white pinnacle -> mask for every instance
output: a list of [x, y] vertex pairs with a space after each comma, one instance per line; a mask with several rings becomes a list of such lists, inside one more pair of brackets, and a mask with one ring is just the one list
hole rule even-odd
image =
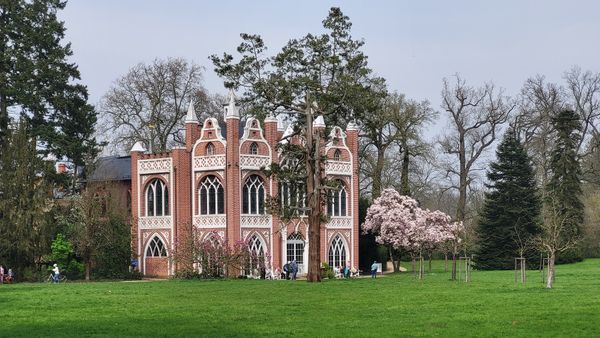
[[193, 100], [190, 100], [186, 117], [185, 122], [188, 123], [198, 123], [198, 120], [195, 111], [194, 107]]

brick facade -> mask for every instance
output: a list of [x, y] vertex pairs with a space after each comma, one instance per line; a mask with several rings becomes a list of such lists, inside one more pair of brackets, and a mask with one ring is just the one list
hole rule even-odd
[[[168, 276], [178, 269], [172, 258], [174, 249], [194, 230], [201, 236], [217, 236], [219, 240], [231, 243], [241, 240], [257, 239], [274, 270], [293, 258], [287, 255], [290, 249], [302, 262], [301, 273], [307, 270], [308, 247], [307, 236], [307, 219], [301, 218], [284, 224], [274, 215], [255, 211], [265, 204], [249, 198], [245, 213], [242, 193], [253, 195], [255, 186], [260, 186], [266, 198], [279, 195], [277, 178], [265, 176], [260, 169], [281, 161], [277, 146], [285, 133], [275, 118], [269, 116], [262, 125], [256, 118], [248, 118], [240, 131], [240, 117], [232, 97], [225, 109], [226, 134], [224, 138], [217, 119], [209, 118], [200, 125], [191, 106], [186, 119], [186, 144], [167, 153], [147, 154], [140, 143], [131, 149], [132, 237], [132, 248], [140, 263], [139, 270], [146, 275]], [[345, 131], [338, 127], [330, 128], [322, 153], [327, 156], [326, 173], [330, 178], [339, 179], [345, 194], [339, 198], [339, 215], [332, 215], [329, 222], [321, 225], [321, 262], [344, 260], [346, 265], [358, 268], [358, 129], [351, 123]], [[201, 189], [215, 189], [220, 185], [223, 189], [222, 200], [201, 194]], [[333, 242], [342, 243], [336, 252], [333, 247]], [[245, 183], [250, 187], [244, 191]]]

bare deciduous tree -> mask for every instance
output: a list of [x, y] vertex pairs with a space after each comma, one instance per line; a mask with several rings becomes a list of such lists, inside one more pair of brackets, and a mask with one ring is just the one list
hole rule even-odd
[[506, 122], [515, 105], [509, 98], [503, 95], [503, 90], [497, 90], [493, 84], [486, 84], [480, 88], [475, 88], [467, 85], [465, 81], [456, 75], [456, 82], [452, 85], [447, 79], [443, 79], [442, 102], [442, 107], [448, 114], [450, 118], [450, 131], [440, 142], [443, 151], [455, 160], [448, 163], [445, 169], [446, 175], [451, 181], [451, 187], [459, 192], [458, 204], [456, 214], [456, 220], [461, 221], [465, 220], [468, 190], [473, 180], [474, 165], [481, 156], [495, 141], [502, 125]]
[[[431, 108], [428, 101], [419, 102], [406, 99], [404, 95], [394, 92], [382, 99], [379, 113], [366, 116], [362, 119], [361, 132], [362, 142], [361, 147], [362, 175], [372, 187], [371, 194], [373, 199], [379, 197], [382, 187], [399, 185], [399, 192], [404, 195], [410, 195], [409, 178], [411, 158], [424, 155], [429, 147], [422, 139], [422, 128], [433, 120], [436, 115]], [[401, 173], [399, 183], [397, 172]]]
[[569, 236], [570, 225], [569, 215], [561, 211], [557, 201], [551, 199], [544, 211], [544, 220], [541, 226], [542, 230], [542, 234], [535, 239], [535, 241], [539, 248], [548, 253], [548, 271], [546, 283], [546, 288], [552, 288], [555, 276], [555, 262], [557, 254], [573, 248], [581, 241], [580, 237], [573, 236]]
[[100, 104], [101, 118], [104, 129], [106, 135], [110, 135], [110, 142], [115, 150], [128, 151], [130, 146], [138, 141], [142, 141], [153, 151], [165, 151], [171, 146], [184, 143], [182, 132], [184, 128], [183, 122], [190, 100], [195, 101], [195, 110], [201, 112], [210, 106], [211, 100], [201, 85], [203, 68], [180, 58], [170, 58], [165, 60], [156, 59], [150, 64], [141, 63], [130, 69], [128, 73], [117, 80], [104, 96]]

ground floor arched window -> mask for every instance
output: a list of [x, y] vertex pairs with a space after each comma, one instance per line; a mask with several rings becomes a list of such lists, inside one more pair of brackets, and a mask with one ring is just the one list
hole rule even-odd
[[346, 248], [344, 243], [340, 235], [336, 235], [330, 244], [328, 251], [328, 262], [331, 268], [338, 267], [346, 265]]
[[166, 248], [163, 242], [158, 236], [154, 236], [150, 242], [146, 251], [146, 256], [149, 257], [166, 257], [167, 253]]
[[247, 268], [246, 275], [259, 275], [261, 269], [265, 268], [264, 264], [265, 256], [265, 251], [264, 247], [263, 242], [259, 236], [255, 233], [247, 240], [248, 248], [250, 255], [249, 264]]
[[296, 232], [290, 235], [287, 239], [287, 245], [286, 249], [287, 257], [287, 261], [291, 261], [296, 260], [297, 263], [302, 273], [304, 265], [304, 253], [305, 243], [300, 234]]

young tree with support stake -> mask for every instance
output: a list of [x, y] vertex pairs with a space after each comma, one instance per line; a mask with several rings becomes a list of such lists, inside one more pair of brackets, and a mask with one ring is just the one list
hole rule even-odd
[[367, 58], [361, 50], [363, 41], [353, 39], [350, 33], [351, 23], [339, 8], [330, 8], [329, 16], [322, 22], [327, 33], [319, 35], [309, 34], [301, 38], [290, 40], [276, 56], [264, 56], [267, 49], [261, 37], [257, 35], [241, 34], [242, 42], [237, 50], [241, 57], [236, 64], [232, 55], [225, 53], [221, 56], [213, 55], [210, 58], [215, 66], [215, 72], [224, 79], [226, 87], [241, 90], [243, 94], [242, 101], [248, 109], [249, 113], [259, 117], [283, 113], [288, 114], [295, 120], [296, 131], [305, 141], [304, 153], [305, 173], [300, 175], [306, 179], [307, 210], [309, 223], [308, 235], [309, 243], [309, 267], [307, 277], [308, 282], [320, 281], [320, 235], [327, 185], [323, 184], [324, 178], [322, 146], [324, 141], [324, 135], [312, 127], [318, 116], [323, 116], [330, 126], [360, 117], [371, 109], [379, 94], [376, 84], [384, 80], [372, 78], [372, 72], [367, 65]]

